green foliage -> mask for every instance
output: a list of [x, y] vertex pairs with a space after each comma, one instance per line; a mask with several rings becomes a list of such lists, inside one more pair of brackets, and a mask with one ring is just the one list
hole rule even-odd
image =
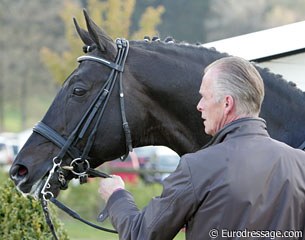
[[[165, 10], [161, 5], [155, 8], [149, 7], [145, 10], [140, 20], [139, 29], [133, 32], [130, 32], [131, 26], [131, 20], [136, 2], [136, 0], [110, 0], [106, 1], [92, 0], [88, 0], [88, 4], [87, 8], [91, 17], [97, 25], [104, 29], [112, 38], [121, 37], [131, 39], [142, 38], [146, 35], [156, 35], [157, 31], [156, 28], [161, 22], [161, 16]], [[74, 27], [72, 23], [72, 15], [80, 22], [80, 26], [84, 26], [84, 18], [82, 15], [81, 6], [70, 0], [64, 1], [64, 7], [60, 13], [60, 17], [64, 23], [65, 27], [65, 36], [69, 46], [68, 49], [58, 53], [47, 48], [42, 48], [40, 53], [42, 61], [54, 78], [57, 84], [61, 84], [76, 66], [76, 58], [81, 55], [82, 43], [78, 36], [76, 36]]]
[[76, 60], [77, 57], [82, 54], [82, 44], [80, 39], [76, 37], [75, 32], [74, 26], [72, 23], [72, 17], [76, 16], [77, 19], [81, 17], [81, 6], [70, 0], [66, 0], [68, 1], [64, 1], [62, 10], [60, 11], [59, 16], [63, 22], [65, 27], [65, 38], [69, 47], [59, 53], [50, 49], [51, 48], [45, 47], [41, 48], [40, 55], [42, 63], [46, 66], [56, 83], [60, 85], [76, 66], [77, 63]]
[[[123, 9], [116, 7], [117, 14], [112, 10], [106, 15], [113, 14], [112, 19], [116, 21], [121, 17], [119, 27], [105, 22], [101, 8], [110, 9], [106, 0], [60, 0], [22, 1], [0, 0], [0, 21], [2, 33], [0, 37], [1, 56], [0, 69], [1, 74], [0, 85], [0, 130], [11, 131], [25, 130], [21, 127], [31, 127], [44, 116], [45, 110], [50, 104], [50, 100], [44, 105], [40, 104], [32, 105], [34, 100], [39, 104], [44, 97], [53, 99], [58, 89], [55, 85], [55, 74], [59, 85], [77, 64], [76, 57], [82, 54], [81, 49], [82, 43], [76, 36], [72, 20], [74, 15], [84, 27], [82, 12], [83, 7], [87, 8], [90, 14], [100, 27], [114, 31], [113, 37], [125, 37], [131, 40], [131, 36], [126, 36], [116, 30], [124, 26], [129, 26], [129, 34], [138, 39], [142, 39], [144, 35], [152, 36], [159, 33], [162, 38], [170, 35], [179, 41], [196, 42], [208, 42], [295, 22], [304, 20], [305, 0], [259, 0], [255, 1], [219, 0], [174, 0], [125, 0]], [[45, 56], [44, 63], [41, 62], [42, 48], [57, 53], [58, 58]], [[155, 22], [156, 29], [151, 32], [146, 29], [140, 34], [135, 33], [145, 25], [149, 25]], [[155, 17], [151, 17], [146, 14], [150, 7], [157, 12], [162, 11]], [[66, 8], [72, 4], [77, 6], [74, 11], [67, 12]], [[127, 21], [122, 13], [131, 15], [131, 21]], [[45, 67], [47, 62], [51, 64], [58, 63], [51, 68]], [[113, 5], [117, 4], [117, 0], [109, 0], [109, 4]], [[71, 44], [67, 38], [69, 33], [69, 38], [76, 40]], [[70, 50], [78, 51], [69, 57]], [[130, 11], [133, 2], [135, 2], [133, 12]], [[16, 114], [11, 115], [11, 109], [15, 109]], [[72, 44], [78, 43], [77, 48]]]
[[18, 109], [12, 107], [7, 104], [5, 107], [6, 117], [4, 120], [4, 123], [8, 130], [9, 129], [18, 129], [21, 125], [21, 119], [19, 117], [19, 113]]
[[94, 0], [89, 0], [88, 4], [88, 8], [92, 17], [98, 26], [102, 27], [112, 38], [121, 37], [132, 39], [142, 39], [146, 35], [150, 36], [157, 34], [157, 27], [161, 22], [161, 16], [165, 10], [163, 6], [159, 5], [155, 7], [149, 6], [143, 10], [142, 14], [139, 19], [139, 23], [138, 30], [132, 30], [132, 18], [136, 4], [136, 0], [111, 0], [106, 1]]
[[161, 194], [162, 190], [162, 185], [161, 185], [157, 183], [150, 184], [146, 184], [142, 182], [140, 182], [136, 185], [128, 184], [126, 185], [126, 189], [130, 192], [131, 192], [135, 199], [135, 201], [140, 210], [141, 209], [146, 206], [153, 197], [158, 196]]
[[[1, 221], [0, 228], [0, 233], [1, 239], [11, 240], [18, 240], [22, 239], [33, 240], [37, 240], [52, 239], [52, 235], [45, 221], [43, 213], [40, 204], [40, 202], [33, 199], [23, 197], [22, 195], [17, 192], [12, 181], [8, 179], [0, 187], [0, 193], [1, 191], [0, 200], [0, 217]], [[56, 217], [54, 211], [50, 205], [52, 220], [54, 224], [58, 237], [63, 240], [68, 239], [67, 233], [63, 230], [62, 225]]]
[[[39, 60], [39, 50], [44, 46], [52, 47], [58, 51], [66, 47], [65, 39], [63, 37], [64, 28], [57, 14], [62, 5], [60, 0], [56, 0], [48, 1], [44, 0], [40, 1], [20, 1], [0, 0], [0, 20], [1, 30], [6, 33], [0, 35], [0, 46], [2, 50], [1, 56], [0, 69], [1, 76], [0, 81], [0, 118], [5, 119], [0, 124], [0, 131], [21, 131], [25, 128], [31, 127], [42, 117], [45, 112], [41, 107], [35, 108], [31, 104], [35, 96], [39, 96], [53, 98], [57, 90], [55, 87], [50, 75]], [[46, 105], [50, 105], [50, 100]]]
[[[101, 211], [105, 204], [99, 195], [98, 191], [99, 185], [99, 179], [92, 179], [87, 183], [82, 185], [78, 185], [70, 183], [68, 189], [60, 193], [59, 200], [63, 202], [71, 208], [77, 212], [84, 218], [89, 220], [96, 219], [97, 215]], [[141, 209], [148, 204], [148, 203], [152, 198], [161, 194], [162, 188], [161, 184], [151, 184], [147, 185], [140, 181], [139, 183], [135, 184], [126, 183], [126, 189], [131, 192], [135, 199], [137, 206]], [[61, 217], [67, 219], [72, 219], [64, 213], [59, 212]]]
[[[32, 199], [23, 197], [15, 188], [11, 180], [9, 180], [7, 174], [0, 170], [0, 203], [0, 217], [1, 221], [0, 228], [0, 233], [1, 239], [14, 240], [27, 239], [25, 240], [37, 239], [41, 240], [48, 239], [52, 239], [50, 231], [45, 221], [39, 202]], [[68, 190], [61, 192], [59, 199], [71, 208], [79, 213], [84, 218], [94, 222], [100, 210], [105, 206], [98, 193], [99, 179], [94, 179], [83, 185], [78, 185], [70, 183]], [[62, 221], [67, 222], [69, 233], [74, 240], [74, 235], [78, 235], [78, 231], [75, 227], [84, 231], [83, 236], [87, 239], [104, 239], [104, 237], [107, 239], [117, 239], [117, 236], [109, 233], [104, 233], [89, 227], [65, 214], [61, 210], [57, 210], [63, 220]], [[147, 205], [151, 198], [160, 194], [163, 187], [159, 184], [153, 184], [147, 185], [140, 181], [138, 184], [130, 184], [126, 183], [127, 190], [131, 192], [135, 198], [136, 203], [140, 209]], [[69, 239], [65, 230], [63, 230], [62, 224], [58, 219], [53, 205], [50, 202], [49, 206], [53, 222], [55, 226], [56, 232], [61, 240]], [[110, 223], [106, 223], [106, 227], [111, 228]]]
[[162, 37], [172, 36], [178, 41], [184, 41], [192, 43], [197, 42], [205, 42], [207, 33], [206, 33], [204, 24], [206, 19], [209, 19], [209, 15], [210, 7], [214, 1], [208, 0], [194, 0], [190, 1], [182, 0], [177, 0], [173, 1], [167, 0], [138, 0], [135, 12], [136, 17], [140, 18], [139, 13], [145, 8], [149, 6], [157, 7], [161, 2], [166, 10], [162, 17], [162, 24], [158, 25], [158, 29]]
[[[82, 217], [88, 220], [96, 219], [97, 216], [103, 205], [102, 201], [98, 194], [98, 179], [94, 179], [83, 185], [75, 184], [74, 182], [70, 182], [69, 187], [67, 190], [61, 192], [58, 198], [61, 201], [70, 208], [77, 212]], [[59, 212], [60, 216], [63, 218], [71, 219], [72, 218], [63, 212]]]

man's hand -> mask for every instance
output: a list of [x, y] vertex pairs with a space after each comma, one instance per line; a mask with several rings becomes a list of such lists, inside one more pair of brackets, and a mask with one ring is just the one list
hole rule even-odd
[[107, 178], [101, 179], [100, 184], [99, 192], [102, 198], [107, 202], [110, 196], [116, 191], [121, 189], [125, 189], [125, 184], [121, 177], [116, 175], [111, 175], [111, 178]]

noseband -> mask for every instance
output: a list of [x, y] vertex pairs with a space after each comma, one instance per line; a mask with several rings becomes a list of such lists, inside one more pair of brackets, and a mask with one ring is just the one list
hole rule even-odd
[[[78, 177], [81, 183], [85, 182], [89, 175], [103, 177], [110, 177], [106, 174], [102, 173], [90, 168], [88, 156], [94, 142], [98, 127], [101, 120], [117, 79], [119, 77], [119, 89], [120, 109], [125, 137], [126, 149], [126, 154], [120, 158], [124, 160], [132, 149], [132, 141], [129, 126], [126, 118], [122, 80], [122, 75], [129, 48], [129, 42], [124, 39], [117, 39], [116, 43], [118, 51], [114, 63], [102, 58], [86, 55], [82, 56], [77, 59], [78, 62], [89, 61], [93, 61], [104, 65], [112, 69], [106, 82], [80, 121], [67, 139], [66, 139], [54, 130], [41, 121], [34, 126], [33, 131], [48, 139], [60, 148], [58, 155], [53, 160], [53, 166], [49, 173], [45, 183], [41, 190], [41, 200], [46, 219], [52, 231], [53, 236], [57, 238], [50, 220], [47, 205], [47, 201], [50, 200], [67, 213], [80, 220], [90, 225], [99, 229], [111, 232], [116, 232], [87, 222], [88, 221], [79, 219], [78, 215], [75, 217], [75, 213], [66, 207], [55, 199], [51, 190], [50, 179], [57, 174], [59, 183], [63, 186], [67, 184], [63, 173], [64, 170], [68, 170], [72, 172], [74, 176]], [[85, 135], [91, 125], [93, 125], [87, 141], [83, 150], [81, 151], [75, 146]], [[67, 154], [73, 159], [69, 165], [63, 166], [63, 159]], [[67, 208], [70, 213], [66, 212]], [[94, 119], [96, 123], [92, 123]]]

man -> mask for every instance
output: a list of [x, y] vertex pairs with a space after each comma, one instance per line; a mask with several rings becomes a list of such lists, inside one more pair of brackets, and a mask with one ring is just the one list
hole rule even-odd
[[164, 180], [164, 189], [160, 197], [154, 198], [142, 211], [138, 210], [130, 193], [124, 190], [124, 183], [117, 175], [110, 179], [102, 179], [100, 189], [101, 196], [108, 202], [106, 208], [113, 224], [119, 233], [120, 239], [156, 239], [161, 240], [172, 239], [182, 227], [186, 225], [186, 239], [199, 240], [216, 239], [302, 239], [305, 223], [305, 153], [272, 139], [267, 133], [265, 120], [258, 118], [264, 95], [264, 88], [262, 79], [253, 65], [247, 61], [236, 57], [227, 57], [216, 61], [206, 68], [200, 89], [201, 99], [197, 107], [201, 114], [206, 133], [213, 137], [210, 143], [202, 149], [194, 153], [183, 155], [177, 170]]

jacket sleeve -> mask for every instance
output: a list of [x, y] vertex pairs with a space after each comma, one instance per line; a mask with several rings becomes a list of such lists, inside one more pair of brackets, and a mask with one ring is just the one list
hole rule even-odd
[[169, 177], [164, 180], [163, 185], [163, 191], [160, 197], [153, 198], [145, 208], [140, 211], [137, 207], [131, 194], [124, 190], [120, 190], [112, 194], [107, 203], [106, 209], [107, 209], [111, 221], [115, 228], [119, 232], [120, 239], [124, 240], [147, 239], [160, 239], [164, 240], [173, 238], [191, 217], [196, 210], [198, 203], [194, 192], [189, 169], [186, 161], [182, 158], [178, 167]]

